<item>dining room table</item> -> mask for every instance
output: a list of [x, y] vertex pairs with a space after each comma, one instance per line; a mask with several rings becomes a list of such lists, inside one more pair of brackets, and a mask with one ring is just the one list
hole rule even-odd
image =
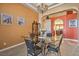
[[45, 37], [39, 37], [40, 42], [37, 44], [38, 46], [42, 47], [42, 53], [45, 57], [47, 48], [48, 44], [52, 41], [48, 40], [51, 38]]
[[41, 36], [39, 37], [38, 37], [40, 41], [37, 45], [41, 47], [42, 47], [42, 51], [44, 56], [46, 55], [48, 54], [46, 54], [48, 49], [47, 48], [50, 43], [52, 46], [56, 46], [59, 42], [60, 36], [56, 37], [57, 40], [56, 41], [54, 36], [52, 37], [45, 37]]

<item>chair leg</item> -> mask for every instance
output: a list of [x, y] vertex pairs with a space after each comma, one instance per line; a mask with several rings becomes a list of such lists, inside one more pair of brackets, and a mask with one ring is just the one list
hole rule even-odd
[[28, 47], [27, 50], [27, 56], [29, 56], [28, 53]]
[[27, 51], [27, 56], [29, 56], [28, 53]]
[[55, 56], [57, 56], [59, 54], [56, 52], [54, 52]]
[[59, 49], [58, 54], [58, 56], [61, 56], [61, 53]]
[[43, 51], [42, 54], [43, 56]]
[[46, 57], [49, 51], [47, 50], [46, 55]]
[[51, 51], [47, 51], [46, 53], [46, 57], [50, 52], [51, 54]]
[[28, 57], [28, 54], [27, 55]]

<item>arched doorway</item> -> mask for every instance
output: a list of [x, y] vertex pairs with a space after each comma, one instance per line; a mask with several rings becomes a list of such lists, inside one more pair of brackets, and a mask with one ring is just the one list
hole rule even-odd
[[61, 19], [57, 19], [54, 21], [54, 25], [55, 37], [56, 37], [63, 33], [64, 25], [64, 21]]
[[54, 30], [63, 30], [64, 26], [63, 25], [64, 23], [62, 19], [56, 19], [54, 23]]

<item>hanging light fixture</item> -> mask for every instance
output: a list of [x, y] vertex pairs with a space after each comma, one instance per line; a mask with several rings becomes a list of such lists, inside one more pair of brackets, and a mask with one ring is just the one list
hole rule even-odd
[[[38, 12], [42, 14], [42, 15], [41, 19], [43, 16], [43, 12], [44, 14], [48, 9], [48, 5], [44, 3], [39, 4], [37, 6], [37, 10], [40, 11]], [[42, 29], [42, 22], [41, 25], [41, 29], [40, 29], [42, 33], [43, 34], [46, 30], [47, 29]]]
[[48, 5], [44, 3], [42, 3], [38, 5], [37, 8], [39, 12], [43, 14], [45, 12], [48, 10]]

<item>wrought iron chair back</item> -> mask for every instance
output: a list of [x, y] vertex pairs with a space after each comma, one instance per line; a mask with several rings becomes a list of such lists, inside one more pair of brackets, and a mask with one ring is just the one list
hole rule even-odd
[[48, 52], [51, 51], [55, 52], [60, 55], [61, 55], [60, 48], [62, 42], [63, 36], [62, 34], [58, 45], [58, 46], [53, 45], [53, 47], [50, 45], [48, 45]]

